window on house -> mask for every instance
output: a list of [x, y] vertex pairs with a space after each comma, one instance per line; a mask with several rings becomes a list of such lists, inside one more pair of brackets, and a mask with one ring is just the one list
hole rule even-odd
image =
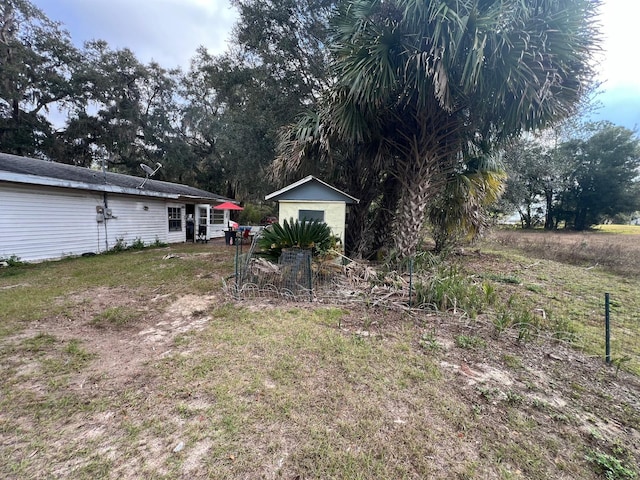
[[324, 216], [325, 212], [321, 210], [299, 210], [299, 214], [298, 217], [299, 221], [307, 220], [308, 221], [312, 221], [316, 220], [320, 222], [324, 222]]
[[182, 231], [182, 220], [181, 213], [182, 211], [180, 207], [168, 207], [168, 221], [169, 231]]
[[220, 225], [224, 223], [224, 211], [222, 210], [214, 210], [212, 207], [210, 210], [210, 224], [215, 224]]

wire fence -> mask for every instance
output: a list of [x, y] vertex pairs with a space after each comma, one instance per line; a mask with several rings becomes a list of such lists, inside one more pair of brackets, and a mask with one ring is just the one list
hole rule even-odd
[[[364, 262], [355, 262], [345, 257], [338, 252], [332, 252], [323, 256], [313, 257], [310, 250], [297, 248], [284, 249], [276, 264], [260, 255], [257, 251], [258, 235], [249, 248], [242, 252], [242, 246], [237, 246], [235, 268], [235, 281], [227, 286], [236, 299], [263, 297], [283, 298], [289, 301], [313, 301], [327, 303], [341, 303], [360, 302], [372, 305], [391, 305], [405, 308], [411, 305], [411, 276], [409, 272], [389, 272], [386, 279], [378, 281], [379, 266]], [[391, 275], [394, 279], [389, 281]]]
[[[548, 319], [542, 307], [530, 312], [508, 311], [510, 307], [498, 305], [475, 313], [467, 306], [478, 300], [472, 290], [444, 291], [436, 301], [425, 290], [438, 287], [432, 273], [415, 272], [416, 259], [409, 259], [391, 270], [388, 265], [350, 260], [337, 253], [321, 257], [312, 257], [311, 251], [302, 249], [285, 249], [276, 264], [257, 254], [257, 236], [243, 253], [241, 245], [237, 247], [235, 280], [226, 286], [235, 299], [276, 298], [296, 302], [313, 302], [338, 305], [357, 304], [372, 307], [393, 308], [415, 313], [435, 310], [450, 321], [458, 322], [465, 328], [473, 328], [484, 333], [512, 338], [522, 343], [538, 339], [555, 344], [569, 345], [591, 355], [605, 359], [605, 348], [608, 353], [607, 361], [615, 367], [640, 373], [640, 359], [637, 352], [640, 341], [640, 324], [636, 329], [623, 328], [616, 320], [613, 312], [609, 333], [605, 333], [605, 314], [603, 305], [601, 334], [598, 328], [585, 331], [579, 319], [569, 320]], [[445, 281], [441, 287], [455, 290], [456, 284], [447, 285]], [[607, 348], [606, 343], [607, 335], [611, 339]]]

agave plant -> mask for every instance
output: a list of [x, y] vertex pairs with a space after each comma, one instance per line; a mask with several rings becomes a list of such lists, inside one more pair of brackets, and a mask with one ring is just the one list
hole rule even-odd
[[314, 255], [325, 252], [335, 244], [335, 238], [327, 224], [319, 221], [301, 221], [290, 219], [290, 221], [284, 220], [282, 225], [277, 223], [265, 228], [259, 241], [259, 245], [265, 255], [269, 257], [275, 258], [279, 257], [283, 249], [290, 248], [310, 249]]

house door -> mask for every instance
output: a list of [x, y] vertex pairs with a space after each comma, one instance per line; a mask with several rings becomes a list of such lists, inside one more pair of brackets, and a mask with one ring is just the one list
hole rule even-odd
[[186, 222], [185, 220], [186, 240], [187, 242], [191, 241], [195, 241], [196, 224], [195, 213], [195, 205], [191, 204], [186, 204], [185, 206]]
[[210, 205], [206, 204], [197, 205], [196, 228], [196, 235], [199, 240], [208, 241], [210, 237], [209, 227]]

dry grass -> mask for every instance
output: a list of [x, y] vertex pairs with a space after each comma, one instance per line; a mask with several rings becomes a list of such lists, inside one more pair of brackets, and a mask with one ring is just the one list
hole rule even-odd
[[[591, 268], [600, 267], [610, 272], [632, 278], [640, 278], [640, 226], [627, 226], [623, 229], [617, 229], [612, 226], [604, 226], [596, 232], [547, 232], [539, 230], [524, 231], [520, 230], [497, 230], [491, 235], [491, 240], [509, 248], [515, 248], [535, 257]], [[621, 231], [625, 233], [615, 233]]]
[[[509, 276], [519, 279], [516, 284], [501, 284], [500, 290], [503, 302], [512, 296], [530, 312], [543, 312], [558, 329], [565, 329], [574, 346], [595, 357], [603, 358], [605, 350], [604, 320], [605, 316], [605, 294], [610, 293], [612, 361], [615, 365], [640, 375], [640, 329], [637, 322], [637, 313], [640, 308], [640, 286], [638, 282], [640, 263], [640, 236], [607, 234], [591, 232], [582, 234], [517, 231], [497, 231], [483, 246], [483, 252], [491, 254], [476, 262], [472, 257], [466, 263], [467, 267], [476, 274], [486, 278], [500, 279]], [[614, 258], [609, 255], [613, 251], [618, 252]]]
[[[0, 320], [6, 327], [0, 338], [0, 477], [10, 479], [38, 478], [111, 479], [251, 478], [281, 479], [476, 479], [601, 478], [603, 461], [613, 457], [629, 470], [640, 462], [640, 384], [637, 378], [560, 345], [534, 341], [524, 343], [464, 317], [425, 311], [405, 312], [354, 305], [348, 308], [258, 300], [235, 303], [222, 295], [221, 279], [232, 271], [233, 250], [210, 244], [21, 267], [10, 274], [0, 272]], [[469, 268], [502, 264], [505, 272], [511, 261], [493, 254], [467, 258]]]

